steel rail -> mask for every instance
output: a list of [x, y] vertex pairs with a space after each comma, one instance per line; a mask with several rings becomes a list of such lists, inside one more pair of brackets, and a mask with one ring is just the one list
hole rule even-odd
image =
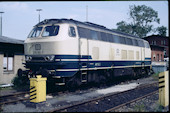
[[0, 103], [0, 107], [1, 106], [5, 104], [8, 104], [17, 102], [27, 100], [29, 100], [29, 98], [22, 98], [24, 99], [20, 99], [9, 101], [4, 102]]
[[123, 92], [119, 92], [115, 94], [116, 93], [107, 94], [103, 96], [100, 96], [96, 98], [82, 102], [78, 102], [74, 104], [70, 105], [68, 105], [55, 109], [54, 109], [50, 111], [47, 112], [57, 112], [65, 110], [69, 108], [70, 108], [84, 104], [90, 103], [93, 102], [100, 100], [101, 100], [107, 97], [114, 96], [124, 93], [138, 89], [148, 87], [152, 85], [155, 85], [159, 83], [157, 82], [156, 82], [142, 86], [136, 87], [138, 88], [128, 90]]
[[30, 92], [20, 92], [18, 93], [12, 94], [0, 96], [0, 106], [5, 105], [3, 104], [8, 104], [17, 102], [22, 101], [30, 99], [28, 98], [17, 99], [15, 100], [11, 99], [10, 101], [5, 101], [8, 100], [11, 98], [19, 96], [20, 95], [27, 94]]
[[4, 95], [0, 96], [0, 100], [2, 98], [6, 98], [7, 97], [20, 95], [30, 93], [28, 92], [19, 92], [14, 94]]
[[105, 111], [106, 112], [111, 112], [115, 111], [115, 110], [120, 108], [124, 106], [137, 101], [152, 95], [158, 92], [158, 90], [155, 91], [150, 93], [138, 98], [132, 100], [127, 102], [114, 107]]

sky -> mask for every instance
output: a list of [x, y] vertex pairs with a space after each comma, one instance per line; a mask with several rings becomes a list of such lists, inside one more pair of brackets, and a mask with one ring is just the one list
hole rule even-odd
[[[58, 19], [65, 18], [70, 19], [70, 18], [83, 22], [87, 21], [86, 20], [86, 14], [88, 14], [87, 19], [88, 17], [88, 21], [97, 24], [102, 25], [110, 29], [115, 29], [117, 28], [116, 23], [120, 22], [121, 21], [125, 21], [128, 23], [130, 23], [129, 15], [128, 14], [130, 5], [145, 5], [152, 8], [154, 10], [158, 12], [158, 16], [160, 19], [160, 24], [154, 23], [153, 22], [154, 28], [157, 27], [164, 26], [168, 28], [167, 32], [167, 36], [169, 36], [168, 32], [169, 30], [168, 1], [47, 1], [38, 1], [34, 2], [34, 1], [13, 2], [0, 1], [0, 12], [4, 12], [2, 15], [2, 35], [5, 36], [21, 40], [25, 40], [33, 27], [35, 25], [39, 22], [38, 17], [39, 12], [35, 10], [38, 9], [43, 9], [40, 13], [40, 21], [43, 21], [45, 19], [49, 19], [54, 18]], [[151, 35], [153, 34], [148, 34]]]

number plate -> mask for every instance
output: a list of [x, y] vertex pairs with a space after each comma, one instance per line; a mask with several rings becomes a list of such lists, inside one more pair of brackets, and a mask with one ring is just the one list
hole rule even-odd
[[35, 50], [40, 50], [41, 49], [41, 45], [40, 44], [36, 44], [35, 46]]

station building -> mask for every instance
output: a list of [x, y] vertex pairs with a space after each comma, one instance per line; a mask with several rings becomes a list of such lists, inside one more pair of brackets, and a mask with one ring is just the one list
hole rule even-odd
[[169, 37], [162, 36], [158, 35], [153, 35], [143, 38], [148, 41], [151, 47], [152, 53], [151, 57], [152, 56], [151, 60], [152, 58], [152, 61], [164, 61], [164, 58], [169, 58]]
[[150, 45], [151, 49], [151, 56], [152, 66], [156, 73], [157, 72], [161, 72], [166, 70], [169, 69], [169, 37], [162, 36], [158, 35], [153, 35], [143, 38], [148, 41]]
[[24, 42], [23, 40], [19, 40], [3, 36], [0, 36], [0, 85], [5, 84], [11, 84], [12, 79], [17, 75], [17, 72], [19, 68], [24, 69], [24, 65], [23, 64], [25, 60], [24, 53]]

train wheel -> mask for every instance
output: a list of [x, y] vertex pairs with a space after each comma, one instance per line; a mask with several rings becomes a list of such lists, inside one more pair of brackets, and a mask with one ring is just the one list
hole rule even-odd
[[151, 70], [148, 68], [146, 68], [146, 72], [147, 76], [150, 76], [151, 74]]
[[135, 74], [136, 77], [134, 78], [139, 78], [141, 75], [142, 70], [141, 72], [142, 69], [140, 68], [136, 68], [135, 70], [136, 76]]
[[132, 76], [134, 78], [138, 77], [137, 76], [137, 73], [135, 68]]
[[142, 64], [142, 69], [146, 68], [145, 67], [145, 63], [143, 61], [142, 63], [141, 66]]
[[93, 76], [93, 73], [92, 72], [88, 72], [88, 78], [87, 76], [88, 80], [89, 84], [90, 83], [94, 81], [95, 80]]
[[43, 75], [41, 76], [44, 77], [48, 77], [49, 75], [49, 73], [47, 69], [41, 69], [39, 74]]
[[97, 73], [93, 73], [94, 81], [95, 83], [99, 83], [100, 81], [98, 73], [96, 72]]
[[68, 79], [67, 80], [66, 86], [69, 88], [75, 88], [79, 87], [82, 83], [81, 82], [80, 73], [79, 72], [77, 73], [72, 77]]
[[70, 81], [67, 85], [67, 87], [72, 88], [76, 88], [80, 85], [78, 81], [79, 80], [72, 80], [74, 81]]
[[100, 83], [105, 83], [106, 79], [106, 71], [104, 70], [100, 70], [102, 71], [99, 71], [98, 75]]

